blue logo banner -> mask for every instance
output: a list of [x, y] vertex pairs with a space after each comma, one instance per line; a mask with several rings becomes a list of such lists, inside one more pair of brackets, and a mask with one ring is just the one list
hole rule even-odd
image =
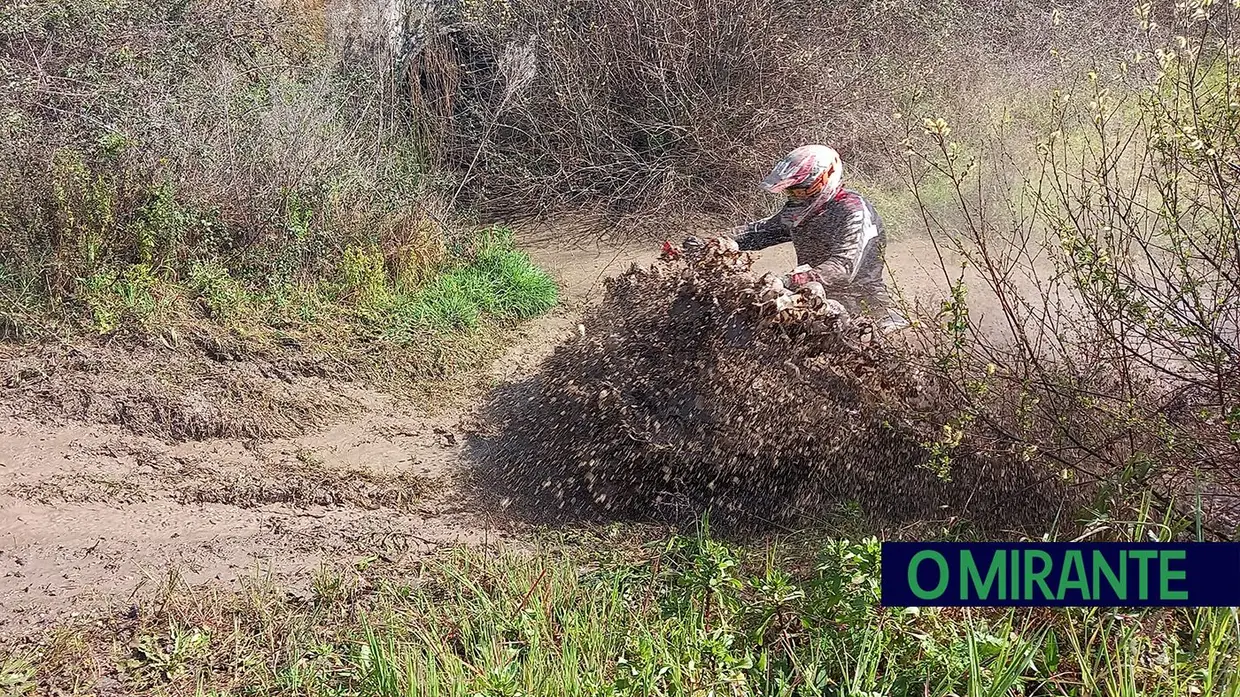
[[1240, 543], [940, 543], [886, 542], [882, 544], [881, 573], [882, 605], [890, 607], [1030, 607], [1034, 606], [1087, 607], [1240, 607]]

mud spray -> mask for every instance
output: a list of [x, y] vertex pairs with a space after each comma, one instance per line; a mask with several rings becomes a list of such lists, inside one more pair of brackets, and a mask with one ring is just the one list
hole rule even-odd
[[961, 447], [952, 455], [950, 480], [931, 471], [926, 444], [938, 438], [951, 408], [931, 371], [921, 370], [910, 331], [884, 337], [867, 317], [852, 316], [817, 285], [792, 293], [770, 275], [755, 279], [749, 257], [722, 238], [691, 250], [668, 247], [660, 261], [607, 280], [604, 300], [583, 319], [581, 335], [559, 347], [534, 376], [495, 395], [484, 416], [489, 426], [473, 443], [480, 488], [494, 493], [497, 504], [535, 518], [636, 518], [687, 521], [710, 509], [713, 522], [742, 527], [805, 524], [845, 510], [879, 524], [968, 522], [980, 531], [1046, 530], [1067, 500], [1061, 486], [1011, 457], [985, 457]]

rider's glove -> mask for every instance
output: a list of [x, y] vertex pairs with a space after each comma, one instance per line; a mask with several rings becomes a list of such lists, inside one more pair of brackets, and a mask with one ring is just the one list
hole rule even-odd
[[809, 282], [819, 280], [819, 274], [811, 267], [807, 265], [801, 265], [789, 273], [784, 275], [781, 279], [785, 287], [793, 291]]

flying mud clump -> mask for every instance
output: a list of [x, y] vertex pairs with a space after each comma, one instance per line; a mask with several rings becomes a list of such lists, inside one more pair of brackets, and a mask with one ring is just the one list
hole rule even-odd
[[513, 509], [538, 516], [555, 511], [574, 516], [689, 518], [709, 508], [740, 524], [782, 523], [817, 518], [844, 509], [893, 523], [963, 519], [1004, 531], [1053, 519], [1064, 496], [1009, 458], [984, 457], [959, 446], [953, 454], [948, 480], [931, 470], [927, 444], [939, 438], [948, 412], [931, 372], [920, 369], [909, 331], [885, 337], [867, 316], [851, 316], [816, 282], [791, 292], [772, 273], [755, 279], [750, 258], [724, 237], [689, 249], [665, 245], [662, 259], [647, 268], [634, 268], [607, 282], [604, 300], [583, 319], [580, 336], [559, 347], [525, 386], [497, 395], [488, 413], [490, 434], [478, 440], [479, 480]]

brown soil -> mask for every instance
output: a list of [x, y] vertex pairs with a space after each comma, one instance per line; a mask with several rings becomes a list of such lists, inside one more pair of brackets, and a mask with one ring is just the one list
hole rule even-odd
[[[340, 379], [308, 362], [230, 354], [189, 340], [178, 344], [160, 341], [149, 345], [101, 344], [12, 348], [0, 360], [0, 633], [11, 636], [49, 626], [69, 613], [92, 614], [125, 606], [144, 585], [155, 585], [173, 572], [189, 583], [230, 583], [259, 571], [275, 578], [295, 593], [304, 592], [319, 566], [377, 560], [400, 572], [440, 545], [521, 539], [523, 527], [465, 491], [460, 463], [470, 414], [481, 401], [466, 393], [432, 411]], [[600, 298], [603, 276], [656, 258], [657, 244], [621, 245], [548, 227], [522, 231], [523, 246], [562, 282], [567, 300], [560, 309], [521, 328], [518, 341], [490, 367], [493, 384], [529, 374], [576, 326], [581, 307]], [[917, 243], [896, 242], [888, 253], [894, 275], [905, 285], [937, 294], [931, 258]], [[788, 269], [792, 250], [780, 247], [763, 254], [757, 269]]]

